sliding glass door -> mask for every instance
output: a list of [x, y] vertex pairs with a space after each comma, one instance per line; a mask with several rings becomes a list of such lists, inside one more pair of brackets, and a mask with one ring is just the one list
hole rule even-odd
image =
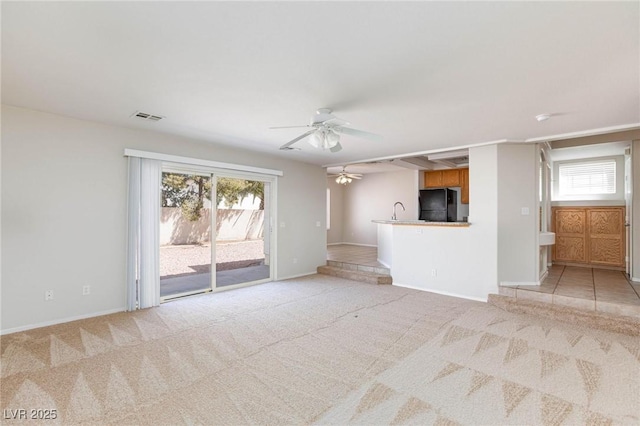
[[179, 166], [166, 166], [162, 175], [162, 209], [160, 222], [160, 288], [162, 301], [193, 294], [236, 287], [271, 280], [272, 275], [271, 248], [271, 225], [274, 181], [269, 177], [255, 176], [251, 174], [232, 174], [226, 171], [216, 172], [181, 170]]
[[269, 194], [269, 182], [253, 179], [227, 177], [216, 178], [217, 208], [215, 230], [215, 287], [218, 288], [238, 284], [263, 280], [270, 278], [269, 243], [269, 227], [264, 225], [268, 222], [269, 215], [264, 213], [269, 211], [270, 203], [265, 194]]
[[211, 268], [212, 250], [212, 207], [211, 198], [212, 178], [211, 174], [183, 173], [164, 171], [162, 175], [162, 183], [160, 225], [160, 299], [212, 290]]

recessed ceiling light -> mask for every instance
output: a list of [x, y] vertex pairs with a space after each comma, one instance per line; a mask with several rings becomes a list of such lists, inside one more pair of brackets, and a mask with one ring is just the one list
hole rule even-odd
[[551, 116], [551, 114], [545, 113], [544, 114], [540, 114], [535, 117], [538, 122], [540, 122], [548, 120]]

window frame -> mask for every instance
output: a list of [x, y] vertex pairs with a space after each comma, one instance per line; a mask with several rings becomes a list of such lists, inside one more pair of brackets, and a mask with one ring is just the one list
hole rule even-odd
[[[553, 185], [552, 198], [553, 201], [594, 201], [598, 200], [619, 201], [624, 201], [624, 156], [619, 156], [595, 157], [577, 159], [573, 160], [557, 161], [553, 163], [553, 176], [552, 181]], [[585, 194], [560, 194], [560, 167], [566, 165], [573, 165], [615, 160], [615, 193]]]

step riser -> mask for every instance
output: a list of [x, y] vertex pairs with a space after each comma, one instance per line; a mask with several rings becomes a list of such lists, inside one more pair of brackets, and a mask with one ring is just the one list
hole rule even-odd
[[627, 316], [635, 318], [640, 322], [640, 305], [632, 305], [618, 304], [600, 300], [583, 298], [566, 296], [561, 294], [545, 293], [523, 288], [517, 288], [500, 286], [499, 289], [499, 295], [513, 298], [521, 301], [528, 300], [552, 304], [558, 306], [566, 306], [583, 310], [592, 311], [616, 315]]
[[390, 275], [390, 271], [388, 268], [380, 267], [376, 267], [364, 265], [360, 265], [352, 263], [342, 262], [329, 260], [326, 265], [336, 267], [342, 269], [354, 271], [369, 272], [378, 274], [383, 275]]
[[327, 275], [334, 276], [355, 281], [378, 285], [388, 285], [392, 284], [392, 277], [389, 275], [376, 274], [371, 272], [348, 270], [332, 266], [319, 266], [317, 269], [317, 273]]
[[518, 299], [511, 297], [502, 295], [490, 294], [488, 298], [488, 303], [506, 311], [515, 313], [542, 316], [548, 319], [560, 321], [600, 329], [605, 331], [619, 333], [634, 336], [640, 336], [640, 320], [632, 317], [622, 316], [606, 313], [579, 309], [561, 305], [556, 305], [549, 303], [523, 299]]

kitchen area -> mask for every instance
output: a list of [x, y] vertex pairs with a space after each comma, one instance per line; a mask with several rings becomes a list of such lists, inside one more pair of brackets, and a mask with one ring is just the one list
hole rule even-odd
[[[467, 156], [461, 156], [456, 158], [458, 164], [464, 166], [459, 168], [445, 168], [438, 170], [427, 170], [419, 172], [420, 188], [418, 192], [418, 203], [417, 220], [398, 220], [397, 209], [405, 206], [400, 202], [395, 202], [391, 220], [373, 220], [378, 226], [378, 261], [390, 268], [393, 262], [393, 240], [395, 226], [415, 226], [464, 227], [469, 226], [468, 220], [469, 208], [469, 172]], [[437, 268], [431, 271], [432, 276], [437, 276]], [[443, 167], [457, 164], [449, 161]], [[417, 231], [422, 234], [424, 230]]]
[[[393, 169], [386, 163], [384, 172], [363, 174], [363, 178], [347, 185], [336, 184], [332, 178], [328, 178], [328, 197], [330, 208], [330, 225], [327, 235], [329, 245], [342, 244], [377, 248], [377, 260], [390, 269], [394, 285], [402, 286], [483, 300], [493, 287], [497, 293], [496, 270], [488, 260], [493, 250], [482, 250], [480, 245], [472, 242], [477, 239], [484, 240], [495, 247], [495, 205], [485, 193], [496, 190], [495, 153], [489, 153], [495, 162], [485, 161], [481, 153], [490, 149], [475, 148], [473, 149], [439, 154], [448, 157], [419, 161], [411, 159], [416, 168]], [[490, 202], [473, 204], [473, 218], [470, 213], [471, 198]], [[348, 171], [358, 173], [360, 169], [349, 166]], [[479, 161], [474, 168], [470, 154]], [[486, 276], [491, 278], [478, 280], [477, 276]], [[467, 264], [468, 268], [460, 268], [461, 263]]]
[[[625, 197], [624, 182], [631, 181], [623, 175], [630, 167], [630, 161], [617, 160], [615, 183], [617, 200], [587, 201], [557, 201], [559, 181], [553, 180], [552, 172], [559, 175], [563, 159], [550, 164], [549, 144], [501, 143], [470, 148], [466, 164], [452, 164], [427, 170], [390, 170], [377, 174], [367, 174], [354, 185], [337, 187], [330, 184], [331, 202], [340, 205], [341, 220], [331, 215], [331, 231], [339, 231], [339, 243], [376, 249], [378, 266], [388, 267], [394, 285], [464, 298], [486, 301], [491, 293], [569, 305], [590, 305], [592, 310], [620, 310], [619, 299], [626, 303], [625, 309], [634, 309], [640, 290], [634, 279], [625, 274], [624, 234], [609, 229], [624, 230]], [[587, 229], [580, 235], [573, 224], [582, 217]], [[577, 301], [576, 297], [590, 291], [587, 301]], [[578, 173], [574, 181], [580, 183], [585, 179]], [[582, 147], [574, 149], [583, 154], [587, 150]], [[554, 146], [556, 152], [570, 152]], [[587, 165], [592, 168], [600, 156]], [[329, 245], [335, 244], [327, 233]], [[630, 296], [621, 295], [622, 287]], [[609, 219], [616, 212], [615, 221]]]
[[[391, 169], [387, 163], [385, 172], [364, 174], [362, 179], [347, 185], [337, 184], [328, 178], [328, 201], [330, 208], [330, 224], [327, 234], [328, 245], [343, 244], [376, 248], [379, 262], [389, 268], [394, 285], [472, 299], [486, 301], [489, 294], [498, 294], [498, 282], [504, 281], [533, 283], [539, 280], [538, 259], [538, 206], [536, 145], [497, 144], [470, 148], [465, 151], [442, 153], [449, 158], [435, 158], [409, 159], [416, 168]], [[358, 168], [348, 166], [347, 171], [358, 173]]]

